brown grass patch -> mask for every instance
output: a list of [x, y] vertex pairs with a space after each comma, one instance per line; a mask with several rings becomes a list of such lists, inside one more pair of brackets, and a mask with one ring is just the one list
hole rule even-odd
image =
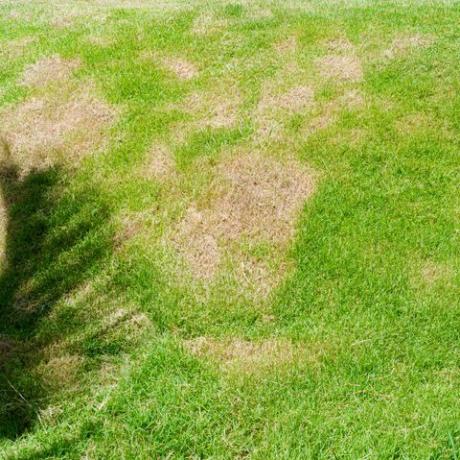
[[279, 94], [268, 93], [263, 95], [262, 99], [259, 104], [258, 110], [262, 112], [272, 109], [283, 109], [281, 110], [296, 112], [312, 105], [314, 100], [314, 93], [313, 89], [307, 86], [297, 86], [288, 90], [287, 92]]
[[62, 355], [64, 356], [52, 357], [46, 362], [40, 365], [38, 370], [42, 377], [51, 385], [60, 387], [69, 384], [76, 383], [79, 371], [84, 363], [84, 358], [79, 355]]
[[144, 169], [144, 175], [148, 177], [152, 177], [159, 180], [165, 179], [173, 174], [175, 170], [175, 163], [170, 151], [165, 145], [160, 145], [156, 144], [149, 150], [148, 157], [146, 166]]
[[222, 340], [205, 337], [199, 337], [194, 339], [184, 341], [184, 346], [187, 351], [196, 356], [214, 361], [226, 370], [235, 370], [247, 373], [251, 373], [266, 369], [270, 369], [291, 363], [300, 357], [300, 348], [288, 340], [274, 339], [255, 342], [241, 339], [232, 339]]
[[291, 114], [310, 108], [314, 107], [314, 93], [313, 89], [307, 86], [296, 86], [283, 93], [277, 93], [271, 90], [267, 90], [264, 92], [256, 110], [255, 119], [257, 126], [256, 136], [258, 141], [277, 140], [283, 139], [283, 120], [285, 120], [286, 113]]
[[173, 73], [179, 78], [184, 80], [188, 80], [192, 79], [198, 75], [198, 70], [194, 64], [182, 58], [174, 57], [167, 57], [162, 60], [164, 67]]
[[443, 282], [448, 281], [453, 278], [454, 274], [454, 270], [450, 266], [443, 264], [432, 262], [428, 262], [423, 265], [421, 271], [421, 275], [422, 279], [426, 284], [431, 285], [435, 284], [439, 282]]
[[23, 73], [22, 82], [23, 85], [31, 87], [45, 87], [51, 84], [60, 84], [70, 79], [74, 70], [78, 68], [80, 64], [77, 60], [66, 60], [57, 55], [43, 58], [33, 64], [28, 66]]
[[317, 59], [316, 64], [319, 69], [320, 75], [329, 79], [335, 79], [341, 81], [349, 81], [356, 82], [362, 80], [363, 76], [363, 72], [360, 60], [355, 55], [339, 55], [331, 54]]
[[288, 54], [292, 54], [296, 52], [298, 46], [297, 39], [298, 38], [294, 35], [287, 38], [282, 41], [275, 44], [275, 50], [282, 56]]
[[192, 33], [199, 35], [209, 35], [220, 32], [228, 25], [227, 21], [223, 19], [219, 19], [215, 18], [212, 14], [207, 13], [199, 16], [194, 20], [192, 27]]
[[1, 128], [0, 135], [9, 149], [16, 163], [25, 171], [35, 168], [46, 168], [59, 161], [74, 164], [86, 154], [102, 147], [107, 129], [114, 119], [114, 110], [104, 102], [93, 96], [91, 84], [84, 89], [77, 88], [66, 95], [64, 99], [58, 99], [56, 95], [32, 98], [21, 104], [6, 109], [0, 114]]
[[[276, 246], [284, 246], [294, 234], [296, 216], [305, 201], [313, 191], [313, 183], [312, 172], [305, 170], [296, 160], [282, 162], [257, 154], [234, 157], [217, 167], [217, 178], [213, 186], [214, 197], [208, 205], [202, 209], [198, 209], [196, 205], [191, 206], [178, 227], [174, 240], [179, 253], [185, 258], [196, 277], [203, 278], [212, 278], [218, 269], [222, 255], [232, 251], [233, 243], [247, 239], [255, 241], [264, 241]], [[252, 266], [250, 273], [261, 273]]]
[[218, 91], [211, 91], [206, 93], [202, 92], [195, 92], [188, 96], [181, 108], [191, 115], [196, 121], [191, 123], [197, 128], [229, 128], [234, 126], [238, 120], [238, 114], [241, 98], [238, 89], [231, 87], [229, 88], [223, 87]]
[[345, 38], [339, 38], [341, 39], [331, 40], [326, 42], [325, 45], [326, 49], [331, 53], [336, 54], [348, 54], [353, 53], [354, 49], [354, 45], [349, 41]]
[[404, 54], [412, 50], [425, 47], [432, 45], [434, 41], [433, 37], [426, 35], [416, 34], [412, 35], [400, 36], [394, 39], [390, 47], [383, 52], [384, 57], [389, 58], [393, 58]]
[[21, 57], [25, 54], [26, 49], [38, 40], [36, 36], [26, 36], [17, 39], [11, 40], [6, 43], [2, 43], [2, 46], [0, 50], [0, 56], [6, 58], [12, 59], [13, 58]]
[[[5, 201], [0, 190], [0, 273], [4, 269], [4, 265], [6, 262], [5, 254], [6, 248], [7, 229], [8, 221], [8, 214]], [[1, 168], [1, 161], [0, 166]]]

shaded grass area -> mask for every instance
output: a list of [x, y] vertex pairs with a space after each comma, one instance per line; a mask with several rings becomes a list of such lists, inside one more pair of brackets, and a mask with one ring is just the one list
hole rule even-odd
[[[4, 264], [0, 273], [0, 366], [0, 458], [64, 458], [411, 458], [456, 459], [460, 453], [458, 390], [460, 266], [458, 201], [460, 104], [458, 8], [453, 4], [418, 4], [310, 5], [291, 11], [287, 6], [263, 2], [214, 4], [176, 12], [121, 8], [106, 9], [103, 22], [86, 12], [61, 28], [46, 23], [53, 12], [23, 5], [18, 11], [32, 20], [1, 18], [1, 43], [33, 34], [39, 39], [0, 65], [1, 103], [19, 102], [30, 95], [17, 82], [25, 65], [47, 54], [82, 60], [74, 78], [93, 78], [107, 100], [122, 110], [107, 151], [82, 163], [77, 172], [57, 166], [23, 175], [13, 166], [3, 167], [0, 180], [7, 221]], [[295, 84], [300, 79], [315, 89], [315, 109], [282, 116], [282, 136], [267, 143], [270, 155], [295, 156], [320, 173], [318, 191], [305, 205], [288, 258], [295, 268], [267, 301], [256, 305], [229, 289], [228, 282], [202, 287], [176, 266], [162, 239], [168, 226], [176, 224], [191, 200], [202, 192], [223, 152], [236, 146], [247, 151], [259, 149], [254, 111], [268, 81], [273, 86]], [[240, 337], [249, 341], [286, 340], [302, 348], [304, 359], [286, 364], [273, 362], [269, 372], [230, 371], [217, 360], [190, 355], [182, 346], [183, 340], [203, 336], [218, 339]], [[182, 112], [180, 104], [190, 93], [210, 89], [225, 81], [242, 90], [241, 118], [235, 128], [175, 131], [176, 123], [194, 122], [194, 115]], [[314, 62], [328, 50], [328, 40], [350, 41], [363, 67], [364, 80], [350, 83], [320, 78]], [[139, 173], [154, 142], [169, 143], [179, 176], [174, 187]], [[305, 130], [318, 114], [350, 88], [361, 92], [365, 102], [357, 108], [340, 108], [317, 130]], [[182, 82], [166, 71], [155, 56], [181, 55], [199, 67], [198, 78]], [[398, 36], [427, 34], [430, 45], [407, 50], [388, 58], [384, 53]], [[295, 35], [297, 44], [290, 56], [276, 53], [276, 45]], [[210, 20], [209, 35], [193, 32], [197, 20]], [[93, 36], [105, 38], [107, 42], [88, 40]], [[124, 229], [126, 221], [140, 224]], [[77, 364], [66, 365], [69, 355]], [[8, 14], [12, 5], [0, 6]]]
[[[0, 296], [2, 300], [2, 323], [0, 332], [7, 348], [6, 356], [2, 361], [2, 400], [1, 420], [2, 434], [9, 436], [19, 434], [29, 427], [42, 401], [46, 400], [46, 383], [38, 380], [31, 370], [43, 357], [41, 351], [49, 341], [57, 339], [56, 332], [51, 336], [40, 336], [43, 329], [41, 322], [45, 320], [58, 302], [89, 279], [110, 253], [111, 240], [107, 225], [108, 211], [96, 196], [96, 191], [80, 194], [77, 198], [63, 197], [62, 172], [56, 168], [28, 173], [25, 177], [20, 177], [17, 168], [5, 165], [1, 172], [0, 182], [7, 210], [6, 216], [7, 222], [4, 263], [4, 268], [0, 281]], [[60, 334], [65, 334], [65, 327], [63, 323]]]

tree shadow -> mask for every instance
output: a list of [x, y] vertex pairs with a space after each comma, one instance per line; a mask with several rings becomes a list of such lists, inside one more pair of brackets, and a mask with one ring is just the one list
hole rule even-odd
[[55, 338], [45, 332], [47, 317], [57, 303], [92, 277], [103, 260], [111, 253], [112, 239], [108, 222], [110, 216], [109, 208], [96, 189], [80, 191], [76, 193], [66, 192], [64, 171], [58, 167], [31, 171], [22, 177], [19, 168], [10, 162], [6, 162], [0, 166], [0, 190], [6, 210], [6, 222], [2, 223], [6, 230], [3, 260], [0, 264], [0, 437], [16, 438], [34, 423], [40, 408], [46, 401], [48, 385], [37, 378], [33, 370], [43, 357], [43, 348]]

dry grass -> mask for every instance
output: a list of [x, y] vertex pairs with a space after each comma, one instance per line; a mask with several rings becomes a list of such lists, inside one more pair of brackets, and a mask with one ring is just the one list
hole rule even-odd
[[39, 60], [25, 69], [22, 79], [22, 84], [29, 87], [35, 87], [42, 88], [52, 84], [58, 85], [69, 80], [74, 70], [78, 68], [80, 64], [77, 60], [66, 60], [57, 55], [53, 55]]
[[147, 161], [142, 173], [146, 177], [152, 177], [158, 180], [163, 180], [173, 175], [175, 171], [175, 162], [168, 148], [164, 145], [155, 144], [149, 151]]
[[359, 90], [353, 89], [345, 92], [344, 94], [329, 102], [320, 108], [320, 112], [311, 119], [307, 120], [300, 131], [302, 136], [304, 138], [309, 136], [334, 124], [337, 120], [339, 115], [342, 110], [358, 110], [364, 108], [365, 104], [365, 97]]
[[383, 53], [384, 57], [389, 59], [406, 54], [408, 52], [420, 48], [427, 47], [433, 44], [434, 40], [433, 37], [419, 34], [413, 35], [404, 35], [396, 37], [391, 44]]
[[288, 364], [292, 364], [300, 356], [300, 348], [288, 340], [276, 339], [272, 339], [256, 342], [240, 339], [217, 339], [206, 337], [199, 337], [184, 342], [185, 349], [195, 356], [216, 362], [224, 370], [242, 372], [246, 374], [268, 370]]
[[242, 262], [237, 264], [237, 278], [257, 277], [261, 283], [267, 272], [261, 265], [235, 252], [233, 248], [234, 243], [244, 240], [267, 242], [275, 246], [284, 246], [293, 236], [296, 218], [304, 202], [313, 193], [314, 183], [312, 173], [293, 160], [282, 162], [255, 153], [235, 157], [225, 161], [216, 168], [216, 180], [212, 186], [214, 195], [210, 203], [200, 209], [194, 204], [188, 209], [173, 238], [177, 249], [187, 262], [195, 276], [199, 278], [213, 278], [224, 254], [230, 253]]
[[297, 41], [297, 37], [293, 35], [275, 44], [275, 48], [276, 52], [282, 56], [294, 54], [297, 50], [298, 45]]
[[238, 120], [238, 113], [241, 102], [241, 97], [237, 88], [223, 86], [207, 92], [195, 92], [188, 96], [181, 108], [191, 115], [197, 121], [192, 124], [196, 128], [229, 128], [235, 126]]
[[0, 57], [11, 59], [22, 57], [28, 47], [37, 42], [37, 37], [31, 36], [25, 36], [20, 38], [8, 41], [7, 43], [2, 43], [2, 46], [0, 50]]
[[422, 280], [428, 285], [433, 285], [439, 282], [444, 282], [448, 281], [452, 279], [454, 275], [454, 270], [449, 266], [443, 264], [437, 263], [431, 261], [427, 262], [422, 266], [421, 273]]
[[363, 72], [360, 60], [355, 56], [351, 54], [347, 55], [330, 54], [316, 60], [316, 64], [319, 70], [320, 75], [325, 78], [343, 81], [357, 82], [362, 80], [363, 76]]
[[167, 57], [162, 60], [163, 66], [171, 72], [175, 74], [179, 78], [185, 80], [189, 80], [195, 78], [198, 74], [198, 70], [194, 64], [188, 61], [183, 58], [177, 57]]
[[71, 164], [75, 164], [86, 154], [102, 147], [106, 137], [107, 129], [115, 119], [115, 110], [96, 97], [92, 85], [87, 85], [84, 89], [75, 87], [66, 94], [55, 94], [32, 98], [16, 106], [6, 108], [0, 115], [1, 127], [0, 134], [11, 153], [15, 162], [25, 171], [35, 168], [46, 168], [58, 162], [65, 162]]
[[261, 99], [256, 109], [254, 116], [257, 128], [256, 133], [256, 138], [258, 142], [264, 142], [284, 139], [282, 122], [286, 119], [286, 115], [293, 114], [308, 109], [312, 109], [315, 105], [313, 88], [306, 86], [295, 86], [282, 93], [275, 91], [272, 87], [266, 88], [263, 92]]
[[212, 14], [208, 13], [204, 13], [197, 17], [194, 21], [192, 27], [192, 32], [198, 35], [209, 35], [220, 32], [226, 28], [228, 24], [226, 20], [220, 19], [215, 18]]

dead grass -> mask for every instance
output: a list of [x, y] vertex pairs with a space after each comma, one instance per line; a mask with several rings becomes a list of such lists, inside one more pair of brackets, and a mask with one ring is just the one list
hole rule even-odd
[[454, 271], [451, 267], [444, 264], [429, 261], [422, 266], [421, 273], [422, 280], [428, 285], [433, 285], [439, 282], [444, 282], [448, 281], [452, 279], [454, 275]]
[[[294, 233], [296, 217], [306, 199], [312, 194], [314, 187], [313, 174], [294, 160], [282, 162], [255, 153], [237, 156], [225, 161], [216, 168], [216, 179], [212, 187], [214, 196], [206, 206], [200, 209], [195, 203], [188, 209], [173, 238], [177, 249], [187, 262], [196, 277], [210, 279], [215, 275], [224, 254], [231, 253], [233, 244], [244, 239], [267, 242], [276, 246], [283, 246], [290, 240]], [[244, 277], [247, 272], [252, 275], [265, 277], [265, 273], [257, 263], [247, 264], [247, 260], [240, 264], [239, 274]], [[238, 257], [233, 250], [233, 257]]]
[[167, 57], [162, 60], [163, 66], [171, 72], [175, 74], [179, 78], [185, 80], [190, 80], [194, 78], [198, 75], [198, 70], [194, 64], [190, 62], [183, 58], [177, 57]]
[[77, 383], [79, 370], [80, 370], [84, 363], [84, 356], [73, 354], [74, 355], [68, 354], [61, 356], [51, 357], [45, 362], [39, 365], [37, 370], [42, 377], [49, 383], [60, 387]]
[[286, 115], [293, 114], [308, 109], [312, 109], [315, 105], [313, 89], [308, 86], [295, 86], [282, 93], [277, 92], [271, 87], [265, 89], [255, 112], [254, 119], [257, 127], [256, 136], [258, 142], [264, 142], [284, 139], [283, 132], [283, 122], [286, 118]]
[[294, 35], [291, 36], [275, 44], [275, 48], [276, 52], [282, 56], [294, 54], [297, 50], [298, 46], [297, 39], [298, 38]]
[[192, 33], [199, 35], [211, 35], [219, 32], [223, 30], [227, 27], [228, 23], [225, 19], [218, 19], [214, 17], [211, 13], [206, 13], [198, 16], [194, 21], [191, 29]]
[[164, 145], [154, 144], [148, 153], [146, 165], [143, 170], [143, 177], [152, 177], [158, 180], [163, 180], [173, 175], [175, 171], [175, 162], [168, 148]]
[[[6, 205], [3, 197], [0, 191], [0, 271], [4, 270], [4, 265], [6, 262], [5, 254], [6, 248], [7, 226], [8, 224], [8, 215]], [[0, 166], [1, 168], [1, 161]]]
[[416, 49], [421, 48], [427, 47], [433, 44], [434, 40], [431, 36], [419, 34], [413, 35], [402, 35], [395, 38], [391, 44], [383, 53], [384, 57], [389, 59], [406, 54], [408, 52]]
[[66, 60], [57, 55], [53, 55], [39, 60], [35, 63], [27, 67], [24, 72], [21, 83], [26, 86], [42, 88], [52, 84], [59, 85], [69, 80], [75, 70], [79, 67], [80, 63], [76, 60]]
[[342, 95], [322, 106], [317, 114], [312, 118], [306, 121], [300, 131], [302, 138], [305, 138], [331, 126], [336, 122], [342, 110], [354, 110], [363, 108], [365, 104], [365, 96], [358, 90], [349, 90]]
[[16, 106], [10, 107], [0, 113], [1, 128], [0, 135], [8, 147], [16, 163], [25, 171], [35, 168], [44, 168], [49, 167], [57, 162], [76, 163], [85, 155], [102, 147], [106, 137], [107, 129], [115, 119], [115, 111], [109, 106], [94, 95], [95, 90], [91, 84], [84, 88], [74, 87], [65, 94], [54, 94], [32, 98]]
[[348, 55], [330, 54], [316, 60], [316, 64], [319, 70], [320, 75], [325, 78], [341, 81], [360, 82], [363, 77], [363, 72], [360, 60], [352, 54]]
[[199, 337], [191, 340], [184, 341], [184, 346], [187, 351], [196, 356], [217, 362], [223, 370], [231, 370], [246, 373], [252, 373], [260, 371], [264, 369], [268, 370], [288, 364], [290, 364], [299, 357], [299, 347], [295, 346], [292, 342], [282, 339], [272, 339], [256, 342], [240, 339], [217, 339], [206, 337]]
[[241, 102], [241, 97], [237, 88], [223, 86], [214, 91], [204, 92], [195, 92], [188, 96], [181, 108], [191, 115], [196, 121], [192, 123], [195, 128], [230, 128], [236, 125], [238, 118], [238, 113]]
[[346, 54], [344, 55], [350, 54], [354, 52], [354, 46], [348, 39], [344, 38], [340, 38], [335, 40], [331, 40], [324, 43], [325, 48], [331, 53], [336, 54]]
[[280, 109], [286, 111], [296, 112], [312, 105], [314, 101], [314, 93], [313, 89], [307, 86], [296, 86], [281, 94], [274, 94], [270, 91], [264, 94], [259, 104], [258, 110], [261, 112], [266, 112], [267, 110]]
[[29, 46], [37, 42], [37, 37], [33, 36], [25, 36], [20, 38], [8, 41], [7, 43], [2, 43], [2, 46], [0, 50], [0, 56], [4, 58], [12, 59], [22, 57]]

